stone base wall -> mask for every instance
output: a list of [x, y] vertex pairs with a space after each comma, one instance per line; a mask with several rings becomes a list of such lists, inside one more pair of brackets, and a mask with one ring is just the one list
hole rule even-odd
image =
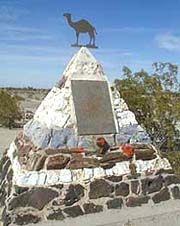
[[6, 156], [4, 156], [1, 161], [0, 168], [1, 175], [0, 188], [0, 205], [3, 209], [2, 220], [4, 226], [8, 225], [11, 223], [20, 225], [24, 225], [28, 223], [36, 223], [45, 220], [62, 220], [67, 217], [76, 217], [81, 215], [105, 211], [109, 209], [120, 209], [124, 207], [131, 207], [140, 206], [149, 202], [151, 202], [155, 204], [170, 199], [180, 199], [180, 178], [169, 171], [166, 172], [162, 170], [159, 174], [144, 177], [136, 175], [136, 176], [127, 175], [121, 176], [106, 176], [100, 179], [96, 179], [87, 183], [81, 183], [58, 184], [50, 186], [34, 187], [22, 187], [12, 184], [13, 173], [10, 159]]

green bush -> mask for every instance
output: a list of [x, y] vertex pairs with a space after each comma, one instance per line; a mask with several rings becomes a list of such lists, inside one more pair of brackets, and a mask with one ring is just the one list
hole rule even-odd
[[20, 107], [19, 103], [16, 97], [10, 95], [8, 92], [4, 91], [0, 91], [0, 124], [7, 127], [12, 128], [16, 120], [20, 120], [22, 118], [21, 114]]
[[139, 124], [143, 126], [150, 137], [154, 145], [156, 145], [160, 150], [165, 151], [175, 151], [175, 144], [178, 137], [176, 125], [179, 120], [180, 122], [180, 84], [177, 78], [178, 72], [178, 66], [170, 63], [158, 63], [153, 63], [154, 73], [148, 73], [143, 70], [134, 73], [128, 68], [124, 66], [123, 71], [124, 78], [120, 80], [116, 79], [115, 84], [116, 88], [120, 91], [122, 97], [128, 105], [130, 110], [134, 113]]
[[162, 156], [168, 159], [171, 164], [172, 167], [175, 173], [176, 174], [180, 175], [180, 150], [178, 151], [171, 152], [163, 153], [165, 152], [161, 153]]

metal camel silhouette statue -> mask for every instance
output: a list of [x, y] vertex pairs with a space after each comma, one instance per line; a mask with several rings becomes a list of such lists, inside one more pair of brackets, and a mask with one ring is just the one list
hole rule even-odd
[[89, 44], [85, 45], [86, 47], [93, 48], [97, 48], [97, 46], [95, 44], [95, 34], [97, 34], [96, 29], [86, 20], [82, 19], [78, 21], [74, 22], [73, 22], [71, 18], [71, 14], [70, 13], [66, 13], [62, 16], [66, 17], [68, 23], [70, 27], [71, 27], [75, 30], [76, 34], [76, 43], [71, 46], [78, 47], [80, 47], [84, 45], [79, 45], [79, 34], [82, 33], [88, 33], [90, 38]]

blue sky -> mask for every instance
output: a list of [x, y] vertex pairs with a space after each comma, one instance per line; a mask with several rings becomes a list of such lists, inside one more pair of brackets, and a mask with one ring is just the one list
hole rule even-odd
[[[95, 26], [98, 33], [96, 37], [99, 50], [90, 50], [102, 65], [110, 81], [121, 76], [122, 67], [125, 65], [136, 71], [142, 68], [150, 72], [152, 63], [157, 61], [170, 62], [180, 65], [180, 0], [153, 0], [149, 1], [145, 0], [78, 0], [74, 1], [70, 0], [0, 0], [0, 86], [13, 86], [20, 87], [29, 86], [45, 88], [50, 88], [58, 81], [66, 65], [77, 49], [69, 46], [76, 41], [74, 32], [67, 24], [62, 14], [66, 12], [71, 12], [73, 21], [78, 20], [82, 18], [86, 19]], [[81, 42], [88, 42], [88, 36], [84, 35], [81, 38]]]

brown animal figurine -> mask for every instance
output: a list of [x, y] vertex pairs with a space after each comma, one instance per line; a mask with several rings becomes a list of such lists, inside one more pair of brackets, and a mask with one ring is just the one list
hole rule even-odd
[[76, 43], [72, 46], [79, 46], [79, 34], [82, 33], [88, 33], [90, 38], [89, 44], [87, 46], [91, 47], [96, 48], [95, 41], [95, 34], [97, 34], [96, 29], [87, 21], [83, 19], [79, 20], [80, 21], [73, 22], [71, 18], [71, 14], [70, 13], [66, 13], [62, 16], [66, 17], [67, 21], [69, 25], [70, 26], [75, 30], [76, 34]]

